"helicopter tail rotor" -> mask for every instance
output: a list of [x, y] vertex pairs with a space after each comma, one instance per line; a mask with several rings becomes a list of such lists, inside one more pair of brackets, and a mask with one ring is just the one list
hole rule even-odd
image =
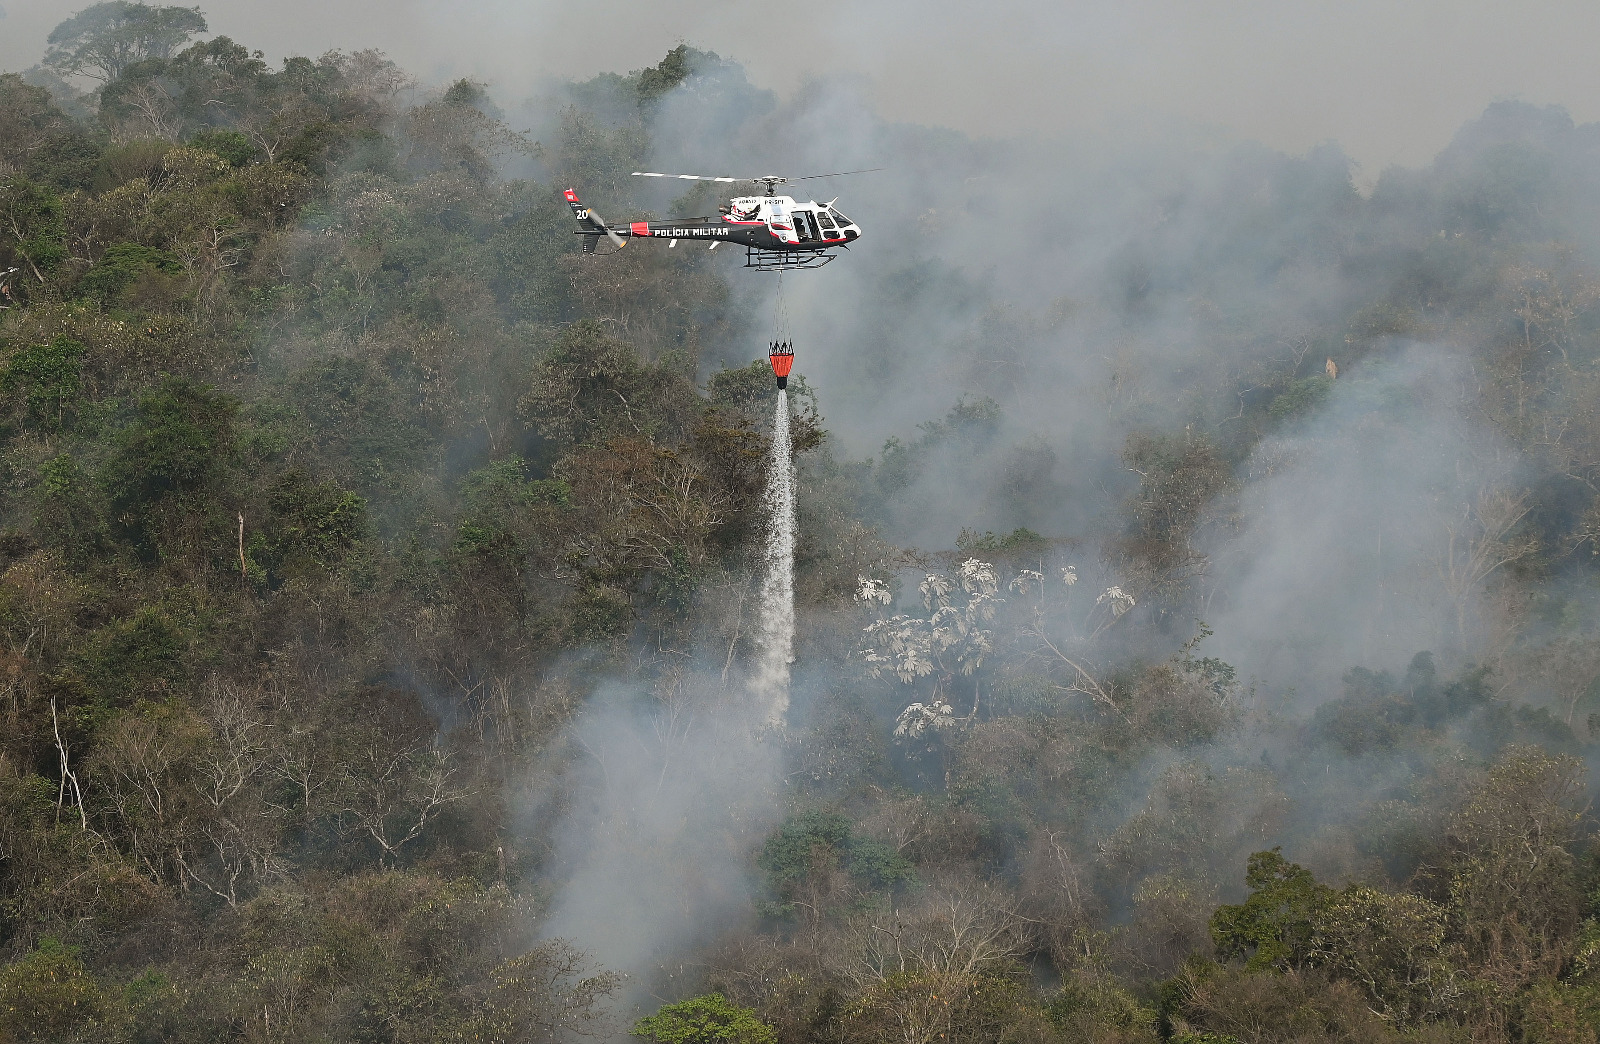
[[618, 249], [626, 246], [626, 240], [606, 225], [597, 213], [591, 209], [588, 213], [588, 220], [612, 242]]
[[575, 217], [579, 222], [605, 235], [619, 249], [626, 245], [626, 240], [606, 225], [601, 217], [596, 211], [581, 204], [574, 190], [569, 188], [564, 195]]

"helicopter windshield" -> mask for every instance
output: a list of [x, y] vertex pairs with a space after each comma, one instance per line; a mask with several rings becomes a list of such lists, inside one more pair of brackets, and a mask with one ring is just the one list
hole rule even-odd
[[854, 224], [851, 220], [844, 215], [835, 208], [830, 208], [830, 212], [841, 228], [845, 226]]

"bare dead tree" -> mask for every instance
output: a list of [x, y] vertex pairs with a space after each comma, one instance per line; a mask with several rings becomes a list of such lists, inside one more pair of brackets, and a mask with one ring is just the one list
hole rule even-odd
[[77, 775], [73, 772], [70, 764], [69, 749], [61, 734], [56, 697], [52, 694], [50, 704], [54, 741], [58, 752], [61, 777], [56, 806], [58, 822], [69, 783], [71, 788], [73, 800], [79, 812], [81, 829], [88, 830], [86, 811], [84, 807], [82, 792]]
[[1438, 572], [1455, 608], [1458, 635], [1465, 637], [1471, 604], [1485, 581], [1504, 568], [1538, 551], [1538, 540], [1532, 537], [1516, 539], [1511, 536], [1531, 510], [1528, 492], [1512, 493], [1498, 488], [1484, 488], [1472, 502], [1462, 505], [1457, 513], [1441, 520], [1447, 539], [1439, 559]]
[[994, 886], [965, 884], [931, 888], [915, 906], [891, 911], [889, 916], [867, 915], [857, 920], [853, 929], [857, 943], [857, 956], [853, 977], [859, 987], [910, 971], [965, 977], [1021, 955], [1024, 945], [1023, 921], [1016, 912], [1014, 900]]
[[130, 140], [147, 137], [153, 137], [168, 141], [177, 141], [182, 125], [182, 119], [170, 95], [157, 83], [141, 83], [127, 89], [121, 96], [121, 101], [135, 114], [132, 130], [123, 127], [118, 135], [119, 139]]
[[369, 743], [345, 773], [345, 803], [342, 811], [381, 848], [383, 862], [394, 864], [404, 847], [417, 839], [448, 805], [465, 797], [468, 791], [454, 782], [456, 771], [448, 753], [434, 749], [420, 741], [397, 750], [382, 749], [379, 743]]

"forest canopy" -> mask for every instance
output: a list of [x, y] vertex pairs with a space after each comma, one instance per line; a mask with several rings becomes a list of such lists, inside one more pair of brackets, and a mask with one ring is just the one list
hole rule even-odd
[[[695, 214], [712, 196], [653, 197], [628, 174], [708, 126], [764, 148], [777, 127], [832, 117], [825, 91], [782, 101], [749, 85], [736, 61], [680, 44], [651, 67], [570, 84], [518, 106], [471, 79], [427, 88], [375, 50], [268, 61], [191, 8], [94, 4], [55, 29], [41, 68], [0, 78], [0, 1041], [292, 1041], [1026, 1042], [1594, 1041], [1600, 1028], [1600, 873], [1588, 760], [1600, 738], [1600, 131], [1551, 108], [1495, 103], [1425, 169], [1387, 171], [1364, 196], [1331, 146], [1295, 158], [1244, 143], [1128, 150], [1062, 178], [1059, 243], [1000, 243], [1028, 263], [1026, 287], [959, 257], [989, 213], [971, 170], [1018, 188], [1037, 175], [1036, 157], [979, 148], [949, 131], [875, 122], [870, 146], [920, 175], [935, 206], [909, 210], [894, 185], [860, 190], [863, 242], [790, 303], [800, 329], [791, 447], [798, 463], [797, 652], [786, 726], [750, 727], [749, 685], [773, 400], [763, 349], [774, 291], [721, 253], [642, 244], [614, 256], [583, 255], [561, 190], [575, 185], [614, 212]], [[817, 170], [873, 166], [829, 152]]]

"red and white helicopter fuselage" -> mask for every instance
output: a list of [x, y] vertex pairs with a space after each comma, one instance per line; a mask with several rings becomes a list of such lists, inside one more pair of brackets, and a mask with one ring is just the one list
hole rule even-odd
[[[602, 237], [621, 247], [631, 238], [665, 239], [672, 248], [680, 240], [708, 242], [712, 249], [726, 241], [747, 247], [747, 266], [766, 270], [817, 267], [832, 259], [830, 249], [847, 246], [862, 235], [860, 226], [838, 211], [834, 199], [825, 203], [772, 194], [734, 197], [719, 208], [720, 216], [663, 221], [637, 221], [608, 226], [597, 213], [580, 202], [573, 188], [563, 193], [580, 226], [576, 234], [585, 237], [584, 250], [592, 253]], [[682, 179], [728, 181], [737, 179], [680, 175]], [[769, 178], [752, 180], [780, 183], [785, 179]], [[639, 174], [648, 177], [665, 177], [670, 175]]]

